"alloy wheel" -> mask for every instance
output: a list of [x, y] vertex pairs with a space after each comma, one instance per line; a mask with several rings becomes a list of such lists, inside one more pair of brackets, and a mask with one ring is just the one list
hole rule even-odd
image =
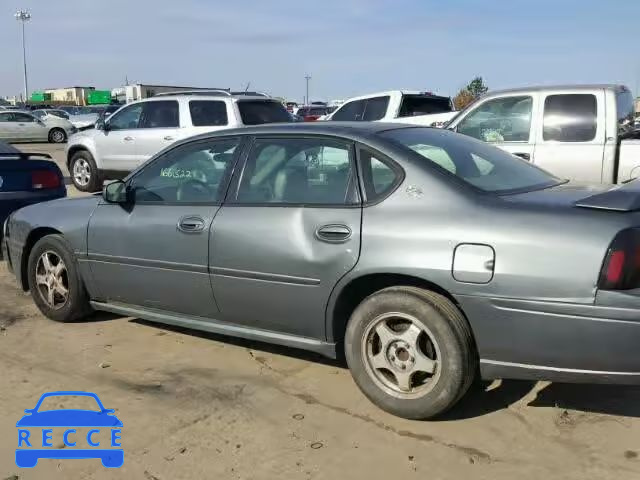
[[433, 335], [427, 327], [414, 316], [397, 312], [390, 312], [379, 316], [368, 326], [362, 338], [362, 354], [367, 373], [382, 390], [395, 397], [406, 399], [418, 398], [431, 391], [438, 381], [441, 370], [441, 356], [440, 349]]
[[73, 169], [73, 174], [74, 182], [78, 185], [84, 187], [88, 185], [90, 181], [91, 175], [91, 169], [87, 161], [83, 158], [79, 158], [74, 162]]
[[51, 309], [58, 310], [66, 305], [69, 297], [69, 285], [67, 268], [61, 257], [56, 253], [52, 251], [46, 251], [40, 257], [36, 265], [36, 282], [40, 296]]

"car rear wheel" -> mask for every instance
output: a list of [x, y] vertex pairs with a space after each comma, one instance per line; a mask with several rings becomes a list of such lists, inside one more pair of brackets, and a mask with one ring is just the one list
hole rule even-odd
[[77, 264], [65, 239], [60, 235], [48, 235], [39, 240], [34, 246], [30, 253], [28, 261], [28, 280], [31, 293], [36, 305], [43, 314], [53, 320], [61, 322], [71, 322], [81, 320], [92, 313], [87, 293], [78, 271]]
[[100, 190], [102, 187], [103, 180], [92, 156], [89, 152], [83, 150], [78, 152], [73, 155], [69, 165], [69, 168], [74, 186], [79, 190], [85, 192], [94, 192]]
[[354, 380], [366, 396], [375, 404], [387, 412], [407, 419], [427, 419], [440, 415], [450, 408], [465, 394], [473, 380], [477, 367], [477, 357], [470, 328], [460, 310], [446, 297], [433, 292], [413, 287], [392, 287], [380, 291], [366, 298], [354, 311], [348, 323], [345, 338], [345, 355]]
[[49, 134], [48, 138], [50, 143], [64, 143], [67, 139], [67, 135], [64, 129], [58, 128], [53, 128], [49, 133]]

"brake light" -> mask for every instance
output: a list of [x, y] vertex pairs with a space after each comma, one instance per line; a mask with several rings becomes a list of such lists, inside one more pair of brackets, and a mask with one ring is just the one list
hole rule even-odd
[[598, 288], [608, 290], [626, 290], [640, 287], [640, 230], [636, 229], [627, 229], [618, 233], [614, 239], [607, 253], [600, 275], [598, 284]]
[[624, 266], [625, 258], [625, 251], [613, 251], [610, 256], [606, 272], [606, 277], [607, 283], [618, 283], [622, 276]]
[[59, 176], [56, 172], [49, 170], [36, 170], [31, 173], [32, 184], [32, 188], [38, 190], [59, 188], [61, 185], [61, 180]]

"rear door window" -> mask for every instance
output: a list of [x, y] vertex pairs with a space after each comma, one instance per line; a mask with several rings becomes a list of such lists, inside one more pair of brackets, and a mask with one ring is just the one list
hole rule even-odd
[[367, 121], [374, 121], [379, 120], [385, 117], [387, 110], [389, 102], [389, 96], [379, 97], [371, 98], [367, 100], [362, 120]]
[[144, 105], [140, 128], [175, 128], [179, 127], [179, 109], [178, 102], [172, 100], [170, 101], [150, 101], [145, 103]]
[[345, 104], [334, 113], [331, 119], [337, 121], [357, 121], [362, 120], [362, 118], [364, 111], [366, 100], [357, 100]]
[[291, 122], [292, 120], [290, 115], [282, 104], [276, 101], [252, 100], [243, 100], [238, 102], [238, 107], [243, 125], [255, 125], [269, 123], [276, 123]]
[[15, 112], [13, 121], [17, 122], [26, 123], [32, 123], [36, 121], [36, 118], [32, 115], [20, 112]]
[[350, 144], [341, 141], [322, 138], [287, 138], [285, 139], [260, 139], [256, 140], [245, 165], [237, 196], [237, 203], [256, 203], [268, 205], [288, 204], [307, 205], [349, 205], [357, 202], [356, 174], [351, 161]]
[[597, 101], [594, 94], [561, 94], [547, 96], [544, 103], [543, 136], [543, 141], [572, 142], [588, 142], [595, 139], [597, 127]]
[[221, 101], [198, 100], [198, 101], [189, 101], [189, 108], [193, 126], [226, 126], [228, 122], [226, 103]]

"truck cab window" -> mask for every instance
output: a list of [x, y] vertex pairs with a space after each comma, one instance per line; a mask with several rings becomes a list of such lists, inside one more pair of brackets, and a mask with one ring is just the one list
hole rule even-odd
[[596, 97], [591, 94], [564, 94], [560, 95], [550, 95], [545, 99], [544, 108], [543, 131], [543, 141], [569, 142], [587, 142], [595, 139], [597, 127], [597, 104]]

